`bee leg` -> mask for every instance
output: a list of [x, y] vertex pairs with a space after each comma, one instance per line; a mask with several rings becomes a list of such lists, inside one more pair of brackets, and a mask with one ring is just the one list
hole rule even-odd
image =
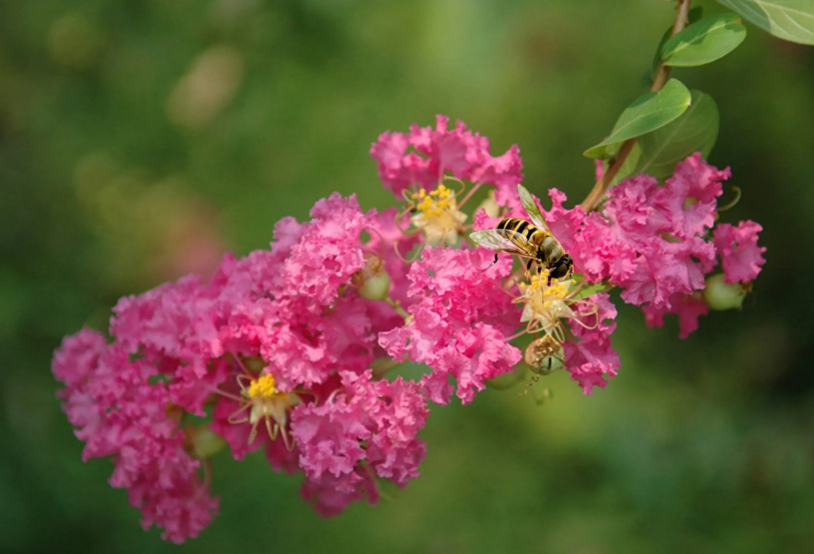
[[535, 260], [532, 258], [528, 260], [527, 267], [527, 272], [529, 272], [533, 263]]
[[493, 265], [498, 262], [498, 255], [496, 252], [493, 263], [492, 265]]

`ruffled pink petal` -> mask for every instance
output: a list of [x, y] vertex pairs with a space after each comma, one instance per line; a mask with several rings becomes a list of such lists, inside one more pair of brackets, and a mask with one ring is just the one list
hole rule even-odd
[[760, 272], [765, 260], [763, 256], [766, 248], [758, 246], [758, 233], [763, 230], [760, 225], [752, 221], [741, 221], [737, 227], [727, 224], [722, 224], [716, 227], [714, 234], [715, 247], [721, 259], [726, 283], [740, 282], [744, 283], [754, 280]]

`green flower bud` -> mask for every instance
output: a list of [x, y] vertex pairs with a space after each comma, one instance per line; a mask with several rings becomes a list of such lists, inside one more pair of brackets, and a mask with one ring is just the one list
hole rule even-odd
[[719, 273], [711, 276], [706, 279], [706, 287], [703, 292], [704, 300], [711, 309], [716, 310], [740, 309], [748, 289], [743, 284], [738, 282], [732, 283], [724, 283], [724, 275]]
[[373, 275], [366, 278], [358, 290], [360, 296], [366, 299], [380, 301], [388, 297], [391, 280], [388, 273], [382, 269]]
[[227, 446], [226, 441], [206, 426], [200, 427], [192, 427], [185, 430], [187, 444], [189, 447], [187, 449], [192, 457], [200, 460], [207, 459], [211, 457]]

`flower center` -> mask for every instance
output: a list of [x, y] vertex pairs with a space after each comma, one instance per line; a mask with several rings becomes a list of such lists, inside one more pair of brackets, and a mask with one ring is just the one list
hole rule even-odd
[[250, 398], [274, 398], [277, 393], [275, 386], [275, 380], [271, 374], [264, 374], [259, 378], [251, 381], [247, 393]]
[[429, 193], [423, 188], [414, 193], [408, 193], [408, 197], [411, 203], [414, 214], [410, 220], [413, 225], [424, 232], [427, 244], [433, 246], [444, 243], [448, 245], [454, 245], [458, 239], [458, 228], [465, 221], [467, 216], [458, 210], [456, 197], [452, 190], [440, 183], [437, 188]]
[[413, 195], [413, 200], [417, 202], [416, 207], [418, 211], [422, 212], [426, 219], [440, 217], [445, 210], [455, 209], [456, 205], [455, 197], [450, 189], [441, 183], [436, 189], [429, 193], [423, 188]]
[[[230, 423], [240, 423], [247, 422], [251, 424], [251, 431], [249, 437], [249, 443], [253, 442], [256, 436], [258, 427], [261, 422], [265, 425], [269, 438], [274, 441], [280, 433], [288, 450], [293, 449], [293, 443], [288, 433], [287, 427], [289, 410], [303, 401], [296, 392], [283, 392], [277, 390], [274, 378], [271, 374], [264, 374], [250, 380], [247, 387], [244, 381], [249, 379], [242, 376], [238, 378], [243, 398], [240, 409], [229, 418]], [[248, 416], [239, 417], [248, 410]]]
[[557, 279], [551, 279], [549, 284], [549, 270], [545, 270], [532, 276], [529, 285], [527, 285], [527, 291], [532, 299], [544, 309], [550, 308], [554, 303], [565, 299], [569, 292], [569, 287], [568, 282], [561, 282]]
[[529, 283], [519, 285], [522, 293], [515, 301], [524, 305], [521, 322], [527, 323], [527, 332], [534, 333], [542, 331], [554, 335], [558, 341], [563, 341], [560, 319], [576, 317], [570, 306], [573, 300], [569, 295], [573, 280], [560, 281], [552, 278], [549, 284], [549, 271], [545, 270], [532, 276]]

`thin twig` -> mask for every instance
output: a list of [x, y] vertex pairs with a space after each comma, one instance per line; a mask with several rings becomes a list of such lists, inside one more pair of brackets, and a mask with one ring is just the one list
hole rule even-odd
[[[607, 170], [603, 174], [602, 178], [597, 182], [582, 204], [582, 208], [586, 213], [595, 209], [610, 187], [613, 180], [632, 150], [637, 141], [635, 137], [623, 142], [616, 156], [610, 160]], [[671, 33], [671, 37], [686, 27], [691, 0], [677, 0], [676, 7], [676, 17]], [[662, 89], [668, 80], [671, 68], [660, 61], [650, 89], [652, 93]]]

